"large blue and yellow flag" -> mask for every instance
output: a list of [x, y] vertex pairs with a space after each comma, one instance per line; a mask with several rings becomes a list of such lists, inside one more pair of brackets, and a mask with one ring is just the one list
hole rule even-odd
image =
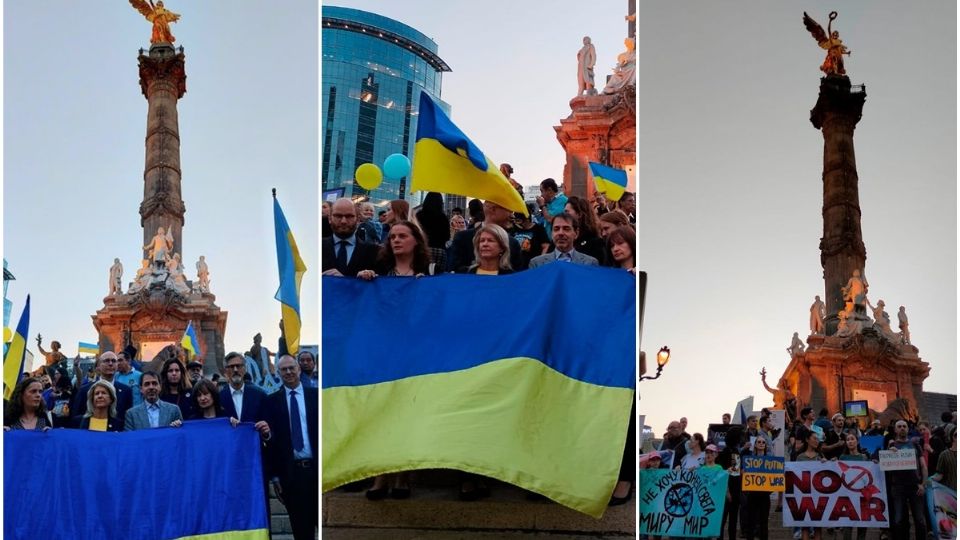
[[[493, 477], [542, 494], [562, 504], [595, 517], [601, 516], [616, 484], [624, 448], [635, 384], [635, 277], [624, 270], [553, 263], [534, 270], [498, 277], [448, 274], [423, 278], [380, 277], [372, 282], [345, 278], [323, 277], [323, 408], [323, 490], [379, 474], [415, 469], [450, 468]], [[463, 305], [484, 306], [490, 315], [465, 325], [462, 317]], [[583, 294], [584, 283], [590, 283], [590, 294]], [[509, 323], [499, 316], [510, 312]]]
[[307, 269], [299, 253], [298, 247], [274, 192], [274, 208], [275, 234], [280, 284], [274, 299], [281, 301], [281, 308], [284, 333], [288, 354], [295, 356], [299, 348], [301, 324], [299, 295], [302, 278]]
[[30, 308], [30, 296], [27, 295], [26, 302], [15, 332], [4, 357], [3, 374], [3, 381], [4, 387], [3, 392], [4, 400], [9, 400], [23, 372], [24, 360], [26, 353], [26, 341], [29, 330]]
[[187, 350], [187, 359], [191, 360], [200, 353], [200, 344], [195, 330], [192, 326], [192, 322], [190, 320], [183, 336], [181, 339], [181, 345], [186, 352]]
[[619, 201], [625, 192], [628, 183], [626, 172], [623, 170], [614, 168], [593, 162], [589, 162], [589, 166], [594, 179], [595, 185], [598, 192], [604, 193], [608, 200]]
[[421, 92], [420, 97], [416, 141], [412, 162], [411, 181], [411, 190], [432, 191], [473, 197], [494, 202], [512, 211], [527, 214], [527, 209], [521, 196], [497, 167], [449, 118], [425, 92]]
[[[61, 429], [45, 432], [13, 431], [4, 433], [3, 463], [4, 505], [3, 535], [5, 539], [59, 538], [82, 539], [104, 538], [158, 540], [176, 539], [267, 540], [269, 527], [261, 469], [260, 437], [250, 422], [233, 429], [227, 419], [188, 421], [179, 428], [161, 428], [119, 433]], [[37, 512], [38, 501], [42, 501], [43, 512]]]

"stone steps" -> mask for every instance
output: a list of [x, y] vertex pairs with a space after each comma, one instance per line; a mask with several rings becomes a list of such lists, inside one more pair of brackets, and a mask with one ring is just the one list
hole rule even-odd
[[585, 538], [633, 538], [635, 534], [635, 502], [609, 508], [601, 520], [595, 519], [550, 501], [528, 501], [526, 491], [511, 485], [495, 481], [488, 481], [491, 491], [491, 497], [472, 502], [458, 501], [458, 481], [448, 481], [459, 477], [455, 471], [421, 471], [412, 485], [412, 497], [406, 500], [368, 501], [364, 492], [331, 491], [322, 496], [322, 522], [324, 538], [352, 538], [376, 540], [389, 538], [402, 539], [516, 538], [550, 534], [554, 538], [570, 539]]

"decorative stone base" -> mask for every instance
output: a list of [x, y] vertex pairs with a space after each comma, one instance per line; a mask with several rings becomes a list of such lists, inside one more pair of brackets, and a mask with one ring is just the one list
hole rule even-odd
[[894, 399], [907, 399], [914, 414], [922, 395], [922, 384], [929, 374], [929, 364], [920, 360], [917, 347], [893, 342], [873, 328], [866, 328], [858, 335], [847, 337], [812, 335], [807, 338], [807, 351], [794, 357], [783, 374], [789, 389], [797, 396], [799, 407], [810, 406], [816, 410], [825, 407], [832, 413], [843, 410], [843, 402], [864, 399], [868, 400], [871, 409], [880, 412]]
[[[127, 332], [133, 345], [141, 350], [141, 343], [169, 342], [180, 343], [189, 321], [192, 321], [200, 344], [198, 359], [204, 366], [204, 373], [223, 373], [224, 336], [228, 313], [220, 309], [215, 303], [216, 297], [208, 293], [194, 293], [180, 294], [159, 284], [155, 284], [136, 293], [104, 297], [104, 306], [92, 316], [93, 323], [99, 335], [99, 346], [101, 351], [121, 351], [125, 345], [124, 337]], [[146, 363], [154, 358], [141, 358]]]
[[592, 199], [596, 187], [589, 180], [588, 161], [603, 163], [622, 169], [636, 164], [636, 151], [635, 86], [628, 86], [619, 92], [611, 95], [577, 96], [570, 101], [571, 115], [560, 121], [561, 126], [554, 126], [558, 140], [566, 152], [567, 160], [564, 168], [563, 185], [566, 194]]

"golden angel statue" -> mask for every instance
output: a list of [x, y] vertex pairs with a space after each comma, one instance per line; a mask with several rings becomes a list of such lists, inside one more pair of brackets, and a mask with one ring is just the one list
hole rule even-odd
[[157, 0], [156, 4], [151, 0], [129, 0], [131, 5], [136, 9], [149, 21], [153, 24], [152, 34], [150, 40], [151, 44], [163, 42], [172, 44], [175, 39], [170, 30], [169, 24], [176, 22], [180, 19], [180, 15], [166, 9], [162, 0]]
[[832, 22], [838, 15], [835, 10], [829, 14], [828, 30], [826, 31], [804, 11], [804, 23], [806, 28], [816, 40], [821, 48], [827, 50], [826, 58], [820, 68], [826, 75], [836, 75], [845, 76], [846, 72], [844, 66], [843, 55], [845, 54], [849, 56], [851, 53], [843, 43], [837, 31], [832, 31]]

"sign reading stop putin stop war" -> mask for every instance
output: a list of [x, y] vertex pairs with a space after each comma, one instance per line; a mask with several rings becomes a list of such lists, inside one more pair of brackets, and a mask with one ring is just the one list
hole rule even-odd
[[719, 537], [728, 480], [727, 472], [717, 469], [698, 468], [685, 470], [644, 469], [640, 471], [638, 494], [640, 533], [658, 536], [685, 537]]
[[784, 458], [773, 456], [743, 456], [741, 460], [742, 470], [742, 491], [779, 492], [784, 491]]
[[887, 527], [889, 523], [884, 474], [878, 465], [872, 462], [792, 462], [786, 463], [783, 521], [785, 526], [876, 527]]

